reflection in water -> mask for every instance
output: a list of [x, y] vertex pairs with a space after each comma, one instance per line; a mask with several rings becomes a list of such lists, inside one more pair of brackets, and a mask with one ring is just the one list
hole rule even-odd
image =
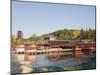
[[45, 55], [37, 55], [37, 63], [36, 64], [32, 64], [33, 67], [48, 67], [46, 66], [51, 67], [49, 66], [54, 67], [58, 67], [71, 66], [77, 64], [79, 63], [75, 60], [77, 59], [71, 58], [65, 58], [56, 60], [52, 60], [52, 57], [51, 59], [47, 59], [49, 58]]
[[[83, 66], [85, 65], [85, 66], [89, 64], [91, 66], [90, 64], [95, 65], [95, 60], [88, 57], [80, 57], [82, 56], [78, 57], [74, 58], [75, 57], [67, 57], [66, 55], [62, 57], [60, 56], [62, 55], [53, 56], [55, 55], [29, 55], [21, 54], [23, 55], [14, 54], [13, 57], [14, 57], [13, 60], [16, 59], [17, 62], [18, 60], [19, 64], [25, 64], [31, 67], [32, 68], [33, 68], [33, 73], [34, 71], [37, 72], [39, 71], [39, 68], [44, 68], [43, 69], [43, 73], [44, 71], [44, 70], [49, 71], [49, 70], [52, 71], [59, 71], [54, 69], [55, 68], [58, 69], [58, 68], [62, 69], [63, 67], [63, 70], [76, 70], [79, 69], [77, 70], [84, 69], [86, 68], [87, 69], [89, 68]], [[37, 69], [38, 67], [38, 70], [36, 70], [38, 71], [34, 70], [36, 68]], [[53, 69], [49, 68], [52, 67]], [[95, 66], [92, 67], [95, 68]], [[30, 73], [32, 71], [31, 69]], [[55, 56], [55, 60], [54, 58]], [[68, 68], [69, 67], [71, 68]], [[46, 69], [47, 68], [49, 69]]]

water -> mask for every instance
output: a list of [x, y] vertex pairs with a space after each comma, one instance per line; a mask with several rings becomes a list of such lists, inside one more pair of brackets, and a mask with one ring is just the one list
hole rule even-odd
[[[82, 59], [79, 59], [71, 57], [66, 57], [61, 59], [53, 60], [51, 59], [53, 58], [49, 59], [48, 58], [46, 55], [37, 55], [36, 60], [37, 58], [36, 63], [33, 63], [32, 66], [33, 68], [37, 67], [36, 68], [40, 67], [38, 68], [43, 67], [61, 67], [62, 68], [66, 66], [66, 67], [69, 66], [75, 66], [80, 65], [84, 63], [85, 64], [89, 64], [94, 62], [95, 64], [95, 59], [90, 58], [86, 57], [81, 60]], [[82, 61], [79, 61], [80, 60]]]
[[36, 60], [37, 58], [37, 63], [33, 64], [32, 65], [33, 69], [35, 67], [59, 67], [70, 66], [77, 65], [79, 63], [73, 58], [66, 58], [55, 60], [51, 59], [53, 58], [49, 59], [48, 58], [46, 55], [37, 55], [37, 56]]
[[[17, 62], [20, 64], [19, 62], [23, 61], [24, 61], [25, 64], [30, 65], [33, 70], [33, 71], [30, 72], [33, 73], [42, 72], [46, 72], [61, 71], [69, 71], [72, 70], [70, 71], [75, 70], [80, 70], [91, 69], [95, 69], [96, 67], [96, 58], [95, 57], [91, 58], [89, 57], [78, 58], [65, 56], [63, 57], [59, 55], [55, 58], [54, 59], [53, 55], [47, 56], [49, 55], [27, 55], [29, 56], [21, 55], [14, 55], [15, 57], [13, 58], [17, 60], [15, 61], [19, 61]], [[20, 69], [19, 73], [21, 71]], [[27, 62], [29, 63], [26, 63]]]

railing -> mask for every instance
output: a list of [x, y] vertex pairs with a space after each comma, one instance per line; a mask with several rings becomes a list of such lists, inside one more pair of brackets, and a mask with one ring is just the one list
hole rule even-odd
[[61, 54], [73, 54], [73, 49], [47, 49], [45, 50], [29, 50], [22, 52], [24, 51], [17, 52], [15, 51], [16, 54], [23, 54], [34, 55], [47, 54], [56, 54], [54, 53]]

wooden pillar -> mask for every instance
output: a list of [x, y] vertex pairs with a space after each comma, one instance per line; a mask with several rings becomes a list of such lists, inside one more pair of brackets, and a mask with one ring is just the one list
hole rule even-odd
[[24, 61], [29, 61], [28, 57], [29, 53], [27, 49], [25, 49], [25, 52]]
[[83, 56], [82, 48], [80, 47], [76, 47], [75, 50], [75, 58], [81, 63]]

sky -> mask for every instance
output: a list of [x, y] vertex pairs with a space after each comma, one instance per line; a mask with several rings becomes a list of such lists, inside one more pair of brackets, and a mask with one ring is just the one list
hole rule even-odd
[[88, 6], [78, 5], [62, 4], [45, 3], [28, 2], [22, 2], [16, 1], [12, 1], [12, 34], [15, 34], [16, 35], [19, 30], [23, 31], [24, 37], [28, 38], [29, 37], [34, 34], [39, 35], [41, 35], [49, 33], [55, 31], [59, 29], [79, 29], [83, 28], [84, 29], [88, 29], [90, 28], [95, 29], [95, 6]]

